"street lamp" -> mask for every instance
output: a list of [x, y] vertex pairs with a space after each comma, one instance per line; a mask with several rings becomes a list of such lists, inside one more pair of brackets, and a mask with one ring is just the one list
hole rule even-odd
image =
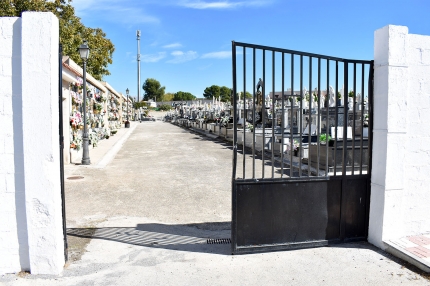
[[129, 90], [127, 87], [126, 91], [127, 99], [127, 111], [126, 111], [127, 113], [125, 125], [125, 128], [129, 128], [130, 126], [128, 111], [128, 107], [129, 103], [128, 101], [129, 95]]
[[87, 93], [86, 88], [86, 62], [89, 56], [89, 54], [90, 50], [88, 46], [87, 41], [84, 41], [84, 42], [79, 48], [80, 55], [83, 61], [83, 111], [84, 115], [83, 118], [84, 122], [83, 139], [83, 151], [82, 162], [81, 160], [82, 165], [89, 165], [90, 163], [89, 150], [89, 139], [87, 127], [86, 106]]

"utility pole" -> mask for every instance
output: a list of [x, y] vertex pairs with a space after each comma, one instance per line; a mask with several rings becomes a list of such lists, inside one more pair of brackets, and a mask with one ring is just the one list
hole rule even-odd
[[140, 30], [137, 30], [137, 54], [138, 72], [138, 87], [137, 100], [139, 103], [140, 99], [140, 87], [141, 89], [140, 82], [140, 38], [141, 34]]

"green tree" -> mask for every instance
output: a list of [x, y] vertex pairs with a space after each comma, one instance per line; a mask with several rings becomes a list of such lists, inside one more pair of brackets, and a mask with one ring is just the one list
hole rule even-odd
[[175, 92], [173, 99], [175, 101], [179, 101], [194, 100], [196, 97], [190, 93], [188, 92], [184, 92], [180, 91], [176, 93]]
[[224, 102], [229, 102], [231, 97], [232, 91], [231, 89], [225, 86], [222, 86], [220, 89], [220, 93], [221, 101]]
[[163, 98], [165, 91], [165, 86], [161, 87], [161, 86], [160, 82], [155, 79], [151, 78], [147, 78], [149, 79], [146, 79], [142, 87], [144, 91], [144, 100], [155, 99], [155, 101], [159, 101]]
[[163, 97], [161, 98], [163, 99], [158, 101], [173, 101], [174, 95], [174, 93], [172, 93], [168, 92], [170, 93], [165, 93]]
[[107, 68], [109, 64], [112, 64], [112, 56], [115, 49], [111, 41], [106, 38], [106, 34], [99, 28], [94, 29], [84, 26], [81, 22], [80, 18], [75, 15], [74, 7], [70, 4], [72, 0], [0, 0], [0, 16], [13, 17], [20, 17], [22, 12], [29, 11], [52, 12], [59, 20], [59, 30], [60, 42], [63, 47], [63, 54], [68, 56], [79, 65], [83, 65], [78, 49], [85, 39], [87, 40], [90, 50], [90, 56], [87, 62], [87, 72], [97, 79], [102, 80], [103, 76], [111, 74]]
[[[254, 96], [252, 94], [247, 91], [246, 90], [245, 97], [246, 98], [250, 99]], [[237, 98], [239, 98], [239, 94], [240, 94], [240, 98], [243, 99], [243, 92], [238, 92], [237, 94]]]
[[134, 102], [133, 105], [134, 109], [138, 109], [142, 107], [148, 107], [148, 106], [147, 102], [139, 101], [141, 102]]
[[212, 99], [214, 97], [218, 98], [220, 95], [220, 87], [216, 85], [211, 85], [213, 86], [207, 87], [204, 91], [203, 96], [207, 99]]

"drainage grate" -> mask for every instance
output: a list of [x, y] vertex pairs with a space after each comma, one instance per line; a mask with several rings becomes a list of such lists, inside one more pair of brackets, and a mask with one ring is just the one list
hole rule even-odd
[[82, 176], [72, 176], [67, 178], [69, 180], [77, 180], [85, 178]]
[[229, 238], [224, 238], [220, 239], [207, 239], [207, 244], [231, 244], [231, 239]]

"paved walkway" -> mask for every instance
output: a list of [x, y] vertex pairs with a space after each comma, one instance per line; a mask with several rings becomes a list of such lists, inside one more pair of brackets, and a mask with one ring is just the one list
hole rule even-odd
[[[128, 130], [123, 129], [117, 133], [118, 141], [110, 147], [99, 145], [101, 155], [91, 154], [93, 166], [66, 165], [66, 177], [83, 176], [82, 180], [66, 180], [66, 200], [67, 222], [70, 253], [73, 257], [60, 277], [24, 275], [7, 275], [0, 277], [0, 284], [11, 285], [262, 285], [429, 285], [430, 281], [404, 266], [402, 262], [366, 243], [351, 243], [330, 247], [236, 256], [230, 255], [230, 244], [207, 244], [207, 239], [226, 238], [230, 237], [231, 199], [231, 179], [232, 153], [230, 144], [188, 131], [168, 123], [158, 121], [137, 123]], [[122, 144], [120, 139], [127, 137], [128, 132], [132, 133]], [[118, 148], [118, 153], [113, 156], [112, 148]]]
[[407, 261], [412, 261], [410, 262], [429, 273], [430, 271], [430, 234], [424, 234], [422, 235], [412, 236], [395, 239], [391, 239], [385, 243], [390, 246], [390, 252], [395, 253], [399, 257], [401, 257]]

